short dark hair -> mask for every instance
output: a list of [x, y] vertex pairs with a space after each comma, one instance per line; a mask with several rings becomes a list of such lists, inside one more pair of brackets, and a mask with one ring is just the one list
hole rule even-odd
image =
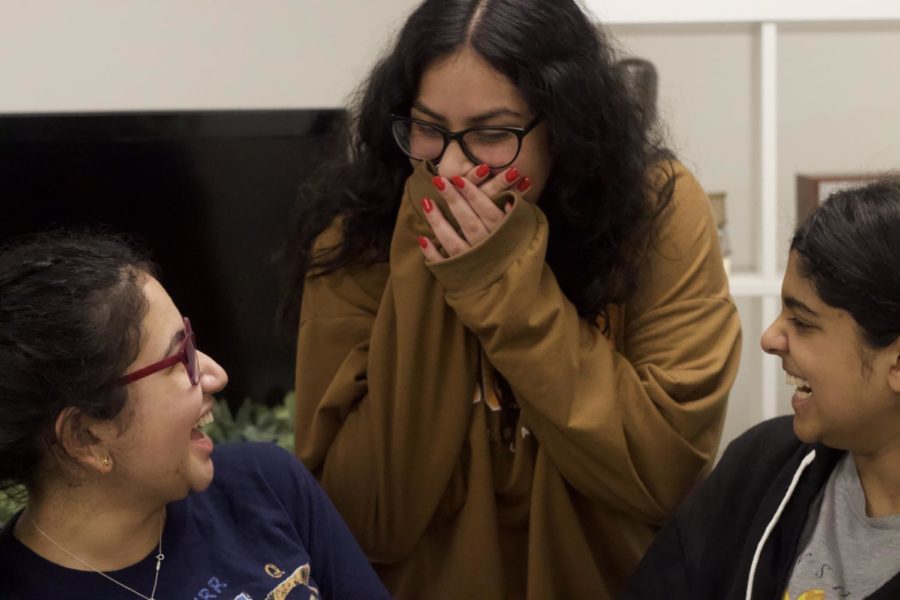
[[861, 329], [864, 341], [874, 348], [884, 348], [900, 337], [900, 179], [893, 177], [883, 179], [865, 186], [835, 192], [796, 230], [790, 249], [797, 252], [799, 272], [811, 281], [817, 293], [826, 304], [849, 312]]
[[0, 490], [16, 484], [32, 485], [42, 460], [57, 442], [55, 424], [58, 416], [69, 407], [77, 409], [76, 413], [100, 419], [116, 419], [127, 402], [126, 389], [118, 385], [118, 379], [135, 359], [141, 346], [141, 324], [148, 307], [142, 289], [146, 276], [155, 272], [150, 262], [125, 239], [107, 234], [57, 231], [11, 242], [0, 250]]

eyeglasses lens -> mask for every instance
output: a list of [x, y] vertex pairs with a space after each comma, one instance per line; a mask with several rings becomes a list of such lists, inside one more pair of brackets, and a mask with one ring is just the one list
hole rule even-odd
[[463, 137], [464, 143], [470, 154], [480, 162], [493, 167], [505, 166], [512, 162], [516, 157], [519, 147], [519, 138], [510, 132], [498, 129], [480, 129], [466, 133]]
[[197, 385], [199, 382], [200, 376], [197, 351], [195, 343], [195, 337], [193, 333], [190, 333], [186, 341], [185, 348], [186, 360], [187, 358], [186, 368], [192, 385]]
[[[480, 163], [484, 163], [492, 167], [501, 167], [510, 164], [515, 158], [519, 150], [519, 138], [513, 133], [500, 129], [477, 129], [465, 133], [462, 140], [469, 157]], [[430, 160], [440, 158], [447, 144], [445, 133], [426, 124], [396, 119], [393, 123], [393, 133], [396, 141], [402, 150], [410, 157], [419, 160]]]

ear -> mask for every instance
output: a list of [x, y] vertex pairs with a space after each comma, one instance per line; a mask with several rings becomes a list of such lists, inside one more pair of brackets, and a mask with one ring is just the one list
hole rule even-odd
[[110, 450], [115, 440], [119, 435], [119, 429], [113, 421], [97, 419], [87, 415], [77, 408], [69, 407], [60, 412], [55, 424], [55, 433], [61, 447], [68, 456], [87, 469], [101, 473], [109, 473], [113, 467], [113, 462]]
[[890, 353], [889, 358], [890, 362], [888, 374], [888, 380], [889, 386], [895, 393], [900, 394], [900, 335], [886, 350]]

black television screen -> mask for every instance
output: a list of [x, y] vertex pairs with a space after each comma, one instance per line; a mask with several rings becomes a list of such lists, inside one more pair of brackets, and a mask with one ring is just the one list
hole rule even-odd
[[3, 215], [0, 219], [0, 242], [15, 236], [59, 226], [103, 226], [113, 231], [134, 234], [144, 240], [160, 270], [160, 279], [184, 314], [191, 317], [200, 347], [229, 371], [230, 383], [222, 395], [233, 404], [247, 397], [270, 404], [293, 387], [294, 350], [291, 333], [278, 331], [275, 316], [281, 282], [271, 256], [286, 232], [286, 223], [300, 184], [314, 167], [343, 112], [337, 109], [307, 110], [0, 115], [0, 176], [3, 198]]

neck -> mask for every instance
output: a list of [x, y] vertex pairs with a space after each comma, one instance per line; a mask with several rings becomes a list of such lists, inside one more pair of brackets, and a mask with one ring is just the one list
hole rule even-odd
[[858, 471], [866, 500], [866, 512], [869, 517], [876, 518], [894, 515], [900, 515], [900, 440], [891, 441], [885, 448], [873, 453], [860, 454], [854, 453], [853, 457]]
[[52, 493], [31, 500], [16, 524], [13, 533], [22, 543], [47, 560], [61, 566], [77, 570], [91, 570], [84, 563], [100, 571], [118, 570], [137, 563], [157, 549], [164, 513], [164, 506], [140, 510], [111, 505], [107, 502], [79, 498], [69, 489], [68, 494]]

